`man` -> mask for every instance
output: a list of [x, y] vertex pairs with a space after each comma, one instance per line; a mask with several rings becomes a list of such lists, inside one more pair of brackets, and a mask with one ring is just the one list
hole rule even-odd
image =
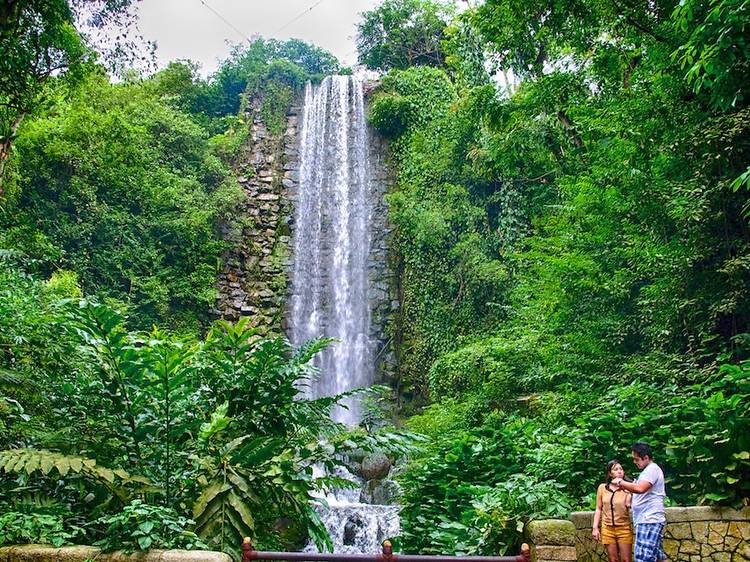
[[637, 442], [631, 448], [633, 460], [637, 467], [642, 471], [635, 482], [627, 482], [619, 478], [613, 480], [612, 485], [633, 493], [632, 506], [633, 519], [635, 526], [635, 539], [634, 562], [654, 562], [667, 560], [662, 545], [664, 528], [666, 523], [664, 506], [665, 492], [664, 477], [662, 469], [653, 461], [651, 448], [647, 443]]

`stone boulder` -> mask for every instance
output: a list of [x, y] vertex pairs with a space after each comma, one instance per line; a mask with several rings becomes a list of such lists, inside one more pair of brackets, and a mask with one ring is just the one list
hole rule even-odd
[[397, 505], [401, 492], [401, 487], [396, 481], [387, 479], [385, 480], [370, 480], [363, 489], [360, 496], [360, 501], [363, 503], [378, 505]]
[[385, 478], [391, 469], [392, 463], [391, 459], [383, 453], [375, 452], [364, 457], [360, 465], [359, 470], [362, 477], [366, 480], [377, 480]]

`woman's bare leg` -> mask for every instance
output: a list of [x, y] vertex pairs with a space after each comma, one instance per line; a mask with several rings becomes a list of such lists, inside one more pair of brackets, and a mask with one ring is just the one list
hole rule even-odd
[[618, 555], [618, 544], [608, 544], [606, 546], [609, 562], [620, 562]]
[[632, 544], [618, 544], [619, 553], [620, 557], [620, 562], [631, 562], [632, 558]]

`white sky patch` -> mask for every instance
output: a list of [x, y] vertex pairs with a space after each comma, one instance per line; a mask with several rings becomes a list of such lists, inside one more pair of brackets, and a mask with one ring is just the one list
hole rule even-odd
[[157, 43], [157, 65], [162, 69], [172, 60], [189, 59], [201, 64], [201, 75], [206, 76], [216, 70], [220, 61], [229, 55], [231, 44], [244, 42], [256, 35], [283, 40], [297, 38], [332, 52], [344, 66], [353, 66], [357, 61], [355, 37], [361, 13], [372, 9], [379, 4], [378, 0], [204, 0], [208, 6], [223, 16], [231, 25], [224, 21], [199, 0], [142, 0], [138, 5], [138, 29], [145, 39]]

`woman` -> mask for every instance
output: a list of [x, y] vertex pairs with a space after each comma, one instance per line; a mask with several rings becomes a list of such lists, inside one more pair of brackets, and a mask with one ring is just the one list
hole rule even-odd
[[[609, 562], [631, 562], [633, 538], [630, 517], [630, 511], [632, 496], [630, 492], [610, 486], [610, 484], [614, 478], [624, 478], [624, 471], [620, 462], [614, 459], [607, 463], [606, 470], [606, 481], [597, 488], [597, 501], [593, 524], [592, 535], [596, 542], [600, 540], [607, 550]], [[600, 532], [600, 522], [602, 523]]]

